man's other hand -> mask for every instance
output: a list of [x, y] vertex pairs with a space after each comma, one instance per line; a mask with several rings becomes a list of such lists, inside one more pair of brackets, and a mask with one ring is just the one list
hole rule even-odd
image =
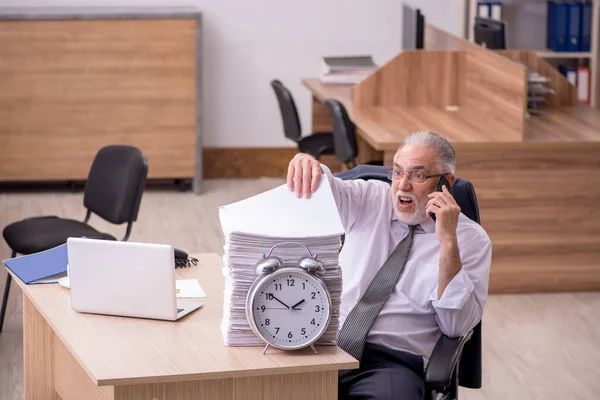
[[309, 198], [314, 191], [318, 188], [321, 177], [323, 173], [320, 164], [315, 158], [310, 155], [302, 153], [298, 153], [290, 162], [288, 167], [287, 184], [290, 191], [294, 191], [297, 197], [303, 196]]

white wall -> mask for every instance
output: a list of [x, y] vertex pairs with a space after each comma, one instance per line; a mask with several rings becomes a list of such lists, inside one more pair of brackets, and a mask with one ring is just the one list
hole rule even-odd
[[[196, 6], [203, 12], [204, 32], [204, 147], [272, 147], [293, 146], [292, 142], [284, 138], [277, 102], [268, 82], [276, 77], [290, 88], [298, 106], [305, 135], [310, 128], [310, 94], [300, 83], [301, 78], [318, 76], [320, 60], [323, 55], [372, 54], [377, 64], [383, 64], [398, 53], [401, 47], [402, 0], [304, 0], [300, 1], [278, 0], [92, 0], [1, 0], [1, 6], [30, 7], [75, 6]], [[423, 3], [427, 22], [442, 21], [449, 14], [433, 4], [434, 0], [414, 0], [413, 4]], [[437, 0], [438, 3], [455, 3], [462, 0]]]
[[407, 4], [420, 8], [425, 16], [426, 22], [457, 36], [461, 37], [465, 37], [465, 26], [466, 22], [465, 15], [466, 8], [468, 7], [467, 0], [407, 0]]

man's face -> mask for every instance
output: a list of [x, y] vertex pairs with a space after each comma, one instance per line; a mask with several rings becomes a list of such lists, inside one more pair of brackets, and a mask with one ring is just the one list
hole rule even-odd
[[[428, 194], [434, 191], [439, 178], [430, 178], [421, 183], [410, 180], [408, 176], [404, 175], [401, 179], [392, 178], [392, 200], [394, 203], [394, 210], [396, 215], [400, 221], [408, 225], [415, 225], [420, 224], [428, 218], [426, 211], [426, 207], [428, 200]], [[398, 152], [394, 161], [393, 168], [401, 171], [405, 173], [413, 173], [420, 172], [426, 175], [432, 175], [448, 171], [438, 171], [437, 162], [437, 151], [432, 148], [425, 148], [411, 145], [407, 145]], [[447, 177], [451, 185], [453, 182], [453, 176], [449, 175]]]

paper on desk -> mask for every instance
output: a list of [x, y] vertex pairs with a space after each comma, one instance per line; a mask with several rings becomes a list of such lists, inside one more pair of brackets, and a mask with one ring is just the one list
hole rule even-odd
[[319, 237], [344, 234], [343, 228], [337, 207], [327, 178], [322, 176], [319, 187], [309, 199], [297, 197], [285, 184], [241, 201], [220, 207], [219, 214], [223, 231], [226, 238], [233, 232], [242, 232], [247, 234], [274, 237], [291, 237], [298, 238]]
[[179, 298], [189, 298], [206, 297], [206, 295], [196, 279], [187, 279], [185, 280], [176, 280], [176, 284], [177, 296]]

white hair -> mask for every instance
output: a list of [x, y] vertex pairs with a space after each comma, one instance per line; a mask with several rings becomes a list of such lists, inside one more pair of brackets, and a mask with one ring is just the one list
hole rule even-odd
[[407, 136], [401, 143], [394, 157], [394, 160], [403, 147], [407, 145], [412, 145], [417, 147], [432, 148], [436, 150], [439, 173], [454, 173], [456, 162], [456, 154], [451, 144], [442, 136], [432, 131], [420, 131]]

